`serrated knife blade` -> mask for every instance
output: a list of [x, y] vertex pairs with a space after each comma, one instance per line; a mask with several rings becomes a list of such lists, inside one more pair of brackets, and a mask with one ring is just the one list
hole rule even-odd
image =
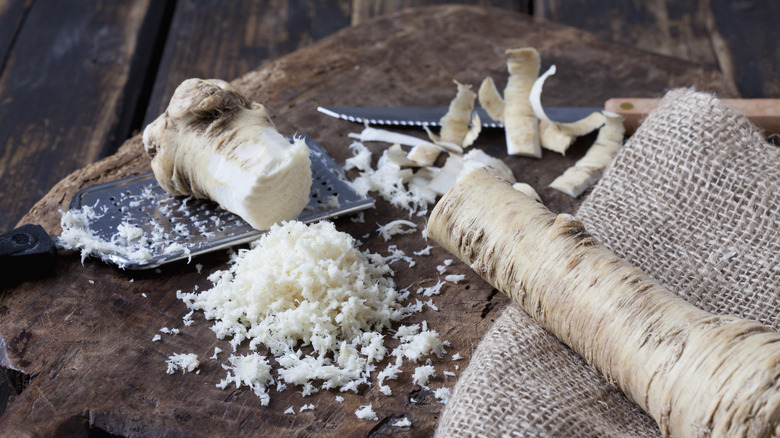
[[[353, 122], [380, 125], [411, 126], [440, 126], [440, 120], [446, 113], [449, 107], [394, 107], [390, 108], [370, 107], [319, 107], [318, 111], [329, 116]], [[552, 120], [564, 123], [580, 120], [595, 111], [608, 111], [620, 114], [623, 118], [627, 133], [633, 133], [640, 123], [658, 105], [660, 98], [615, 97], [607, 100], [602, 108], [598, 107], [545, 107], [546, 114]], [[780, 99], [726, 99], [719, 99], [728, 107], [744, 115], [752, 122], [764, 130], [767, 135], [780, 133]], [[488, 116], [482, 107], [474, 109], [479, 115], [484, 128], [501, 128], [502, 124]]]
[[[317, 107], [318, 111], [328, 116], [352, 122], [373, 125], [416, 126], [439, 126], [441, 118], [447, 113], [449, 107]], [[561, 122], [571, 122], [582, 119], [593, 112], [601, 111], [601, 108], [591, 107], [551, 107], [545, 109], [547, 115], [553, 120]], [[491, 118], [483, 108], [475, 108], [475, 112], [479, 115], [483, 128], [503, 128], [502, 123]]]

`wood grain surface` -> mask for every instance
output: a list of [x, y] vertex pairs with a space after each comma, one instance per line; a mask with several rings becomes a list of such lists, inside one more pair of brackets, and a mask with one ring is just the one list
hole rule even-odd
[[[12, 229], [36, 201], [70, 171], [116, 152], [116, 147], [159, 113], [178, 82], [192, 76], [232, 78], [347, 26], [409, 7], [445, 3], [438, 0], [318, 0], [308, 2], [281, 0], [271, 2], [202, 0], [124, 0], [117, 2], [30, 0], [0, 0], [0, 84], [43, 79], [56, 87], [4, 90], [0, 97], [0, 115], [7, 116], [0, 125], [0, 230]], [[776, 74], [780, 60], [780, 31], [773, 21], [780, 11], [777, 2], [712, 0], [652, 1], [594, 0], [459, 0], [454, 3], [495, 6], [574, 26], [611, 40], [661, 54], [716, 67], [733, 83], [744, 97], [780, 97], [780, 80]], [[138, 8], [147, 8], [143, 26], [133, 25]], [[46, 57], [65, 46], [70, 47], [65, 57]], [[117, 65], [103, 62], [93, 65], [95, 59], [117, 61]], [[129, 72], [121, 88], [123, 65]], [[122, 90], [109, 93], [110, 83]]]
[[383, 0], [351, 0], [351, 21], [352, 25], [356, 25], [371, 19], [387, 14], [398, 12], [407, 8], [447, 4], [455, 4], [490, 7], [497, 7], [527, 14], [532, 14], [531, 10], [532, 0], [458, 0], [454, 1], [438, 0], [395, 0], [391, 1]]
[[19, 31], [23, 25], [25, 16], [29, 6], [30, 1], [8, 0], [0, 0], [0, 73], [7, 60], [7, 56]]
[[[128, 272], [88, 259], [82, 267], [76, 255], [62, 255], [54, 277], [24, 282], [0, 292], [0, 365], [32, 378], [0, 420], [0, 430], [12, 435], [62, 436], [100, 431], [123, 436], [387, 436], [401, 433], [389, 423], [406, 415], [414, 422], [406, 436], [431, 436], [443, 406], [426, 390], [411, 383], [412, 364], [404, 364], [404, 376], [390, 383], [394, 396], [386, 397], [373, 386], [346, 395], [343, 405], [334, 400], [336, 393], [326, 390], [305, 399], [296, 391], [271, 392], [271, 405], [265, 408], [247, 388], [220, 390], [214, 386], [224, 375], [220, 360], [208, 360], [216, 346], [230, 351], [226, 341], [218, 341], [200, 313], [191, 327], [183, 326], [182, 317], [189, 311], [175, 296], [175, 291], [209, 288], [208, 273], [225, 268], [228, 255], [218, 252], [189, 263], [177, 263], [152, 272]], [[265, 103], [277, 114], [284, 133], [297, 129], [317, 139], [340, 164], [350, 155], [348, 134], [361, 127], [328, 118], [316, 112], [317, 105], [446, 105], [454, 95], [453, 79], [476, 85], [488, 74], [502, 87], [506, 80], [504, 49], [531, 45], [540, 51], [544, 67], [554, 63], [560, 72], [546, 82], [545, 103], [553, 105], [599, 105], [615, 94], [655, 97], [672, 87], [691, 86], [735, 97], [738, 91], [715, 69], [610, 43], [585, 32], [500, 9], [444, 6], [401, 11], [346, 29], [264, 65], [232, 82], [254, 100]], [[466, 274], [466, 282], [446, 286], [442, 295], [433, 298], [440, 311], [427, 308], [407, 322], [426, 321], [466, 359], [453, 364], [447, 357], [432, 361], [437, 370], [465, 369], [473, 349], [507, 300], [461, 263], [454, 262], [447, 273]], [[53, 234], [59, 231], [57, 210], [65, 207], [76, 190], [100, 182], [149, 170], [138, 136], [127, 141], [116, 154], [78, 170], [56, 185], [21, 221], [41, 223]], [[504, 156], [502, 133], [485, 131], [477, 143], [490, 154], [503, 157], [519, 179], [533, 184], [553, 211], [574, 211], [578, 202], [547, 189], [545, 185], [586, 151], [586, 138], [565, 157], [545, 152], [542, 160]], [[427, 245], [419, 234], [397, 236], [387, 243], [376, 233], [376, 226], [409, 215], [380, 200], [361, 225], [345, 218], [335, 221], [338, 228], [364, 241], [366, 249], [385, 254], [391, 243], [411, 254]], [[452, 256], [435, 247], [430, 257], [418, 257], [414, 268], [395, 264], [398, 287], [433, 284], [439, 276], [436, 267]], [[202, 360], [199, 374], [165, 374], [165, 360], [171, 353], [195, 352]], [[353, 414], [357, 407], [371, 402], [380, 420], [360, 420]], [[150, 342], [161, 327], [181, 328], [182, 334]], [[316, 409], [295, 415], [282, 414], [288, 407], [314, 403]], [[453, 387], [455, 379], [439, 373], [431, 385]], [[384, 146], [370, 143], [376, 158]], [[425, 217], [411, 218], [423, 229]], [[422, 135], [420, 130], [406, 129], [409, 134]], [[204, 265], [200, 274], [193, 263]]]
[[603, 38], [629, 45], [656, 53], [717, 67], [730, 81], [734, 82], [743, 98], [780, 98], [780, 77], [776, 73], [780, 67], [780, 30], [777, 25], [777, 19], [780, 15], [780, 3], [757, 0], [678, 0], [630, 1], [616, 0], [596, 1], [536, 0], [534, 14], [541, 18], [587, 30]]
[[[137, 100], [135, 96], [141, 88], [150, 58], [149, 40], [154, 41], [162, 11], [161, 7], [151, 7], [149, 1], [120, 2], [108, 1], [101, 2], [40, 0], [31, 4], [24, 15], [24, 24], [13, 37], [13, 49], [6, 53], [0, 78], [0, 147], [3, 153], [0, 163], [0, 184], [5, 195], [0, 198], [0, 228], [9, 230], [28, 209], [58, 181], [73, 171], [115, 152], [129, 135]], [[10, 8], [18, 11], [20, 2], [11, 1]]]
[[176, 87], [184, 80], [190, 78], [234, 78], [255, 68], [268, 61], [310, 44], [349, 25], [349, 10], [336, 0], [319, 0], [299, 3], [289, 2], [283, 6], [270, 7], [264, 2], [227, 2], [208, 0], [183, 0], [177, 2], [166, 45], [144, 121], [144, 126], [155, 119], [165, 108]]

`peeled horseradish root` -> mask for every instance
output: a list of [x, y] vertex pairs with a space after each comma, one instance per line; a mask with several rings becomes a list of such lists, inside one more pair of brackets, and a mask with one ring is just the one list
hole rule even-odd
[[587, 233], [580, 222], [568, 215], [555, 215], [538, 202], [485, 172], [478, 170], [466, 176], [444, 195], [431, 213], [428, 223], [428, 236], [473, 268], [487, 282], [507, 295], [541, 325], [569, 346], [655, 420], [664, 436], [685, 437], [767, 437], [780, 435], [780, 334], [756, 322], [732, 316], [711, 314], [690, 304], [608, 250]]
[[275, 223], [296, 218], [308, 203], [312, 180], [309, 149], [302, 138], [296, 138], [291, 142], [277, 131], [262, 104], [250, 102], [233, 86], [222, 80], [187, 79], [176, 89], [166, 111], [144, 130], [143, 141], [147, 153], [152, 159], [151, 165], [156, 179], [164, 190], [176, 196], [190, 195], [215, 201], [223, 208], [239, 216], [257, 230], [267, 230]]
[[535, 115], [529, 98], [532, 87], [538, 76], [540, 68], [540, 57], [537, 51], [532, 48], [507, 49], [507, 66], [509, 75], [503, 98], [499, 93], [492, 78], [488, 77], [482, 82], [478, 92], [478, 98], [481, 105], [493, 119], [501, 121], [505, 128], [507, 151], [508, 155], [516, 155], [529, 156], [537, 158], [541, 158], [541, 149], [538, 120]]

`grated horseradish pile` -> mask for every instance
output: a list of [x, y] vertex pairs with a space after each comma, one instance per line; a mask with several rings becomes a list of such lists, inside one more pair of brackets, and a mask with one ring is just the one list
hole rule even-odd
[[[405, 306], [401, 303], [408, 298], [409, 292], [398, 293], [391, 277], [393, 272], [386, 258], [380, 255], [360, 251], [351, 235], [337, 230], [331, 222], [325, 221], [310, 225], [292, 221], [274, 226], [248, 249], [240, 250], [232, 261], [229, 269], [210, 274], [213, 288], [200, 292], [176, 294], [190, 309], [203, 311], [205, 318], [215, 321], [212, 329], [220, 339], [229, 338], [234, 350], [248, 339], [250, 351], [266, 345], [278, 364], [277, 377], [272, 376], [271, 366], [266, 357], [254, 352], [241, 356], [233, 354], [228, 358], [230, 365], [222, 365], [229, 373], [218, 386], [224, 388], [232, 383], [251, 387], [264, 406], [269, 404], [268, 386], [275, 384], [280, 391], [288, 384], [299, 385], [304, 396], [326, 389], [357, 392], [360, 385], [368, 384], [377, 364], [388, 355], [382, 330], [423, 308], [421, 302]], [[403, 360], [417, 361], [432, 354], [444, 355], [446, 343], [424, 323], [398, 326], [395, 336], [401, 344], [389, 354], [396, 360], [376, 375], [380, 390], [390, 396], [390, 390], [382, 381], [397, 377]]]

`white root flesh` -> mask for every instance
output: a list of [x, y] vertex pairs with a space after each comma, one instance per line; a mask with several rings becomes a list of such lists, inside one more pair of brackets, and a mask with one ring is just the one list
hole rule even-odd
[[551, 183], [550, 187], [573, 197], [577, 197], [600, 179], [604, 171], [622, 146], [625, 130], [622, 120], [622, 116], [604, 111], [605, 123], [600, 129], [599, 133], [594, 143], [582, 158]]
[[474, 112], [471, 119], [471, 125], [463, 140], [462, 145], [464, 149], [472, 145], [476, 140], [481, 132], [482, 126], [481, 120], [478, 113]]
[[480, 149], [473, 149], [463, 156], [462, 168], [459, 173], [458, 178], [459, 180], [475, 170], [484, 168], [491, 174], [496, 177], [505, 181], [512, 183], [516, 181], [515, 177], [511, 169], [501, 160], [489, 155]]
[[538, 76], [540, 67], [540, 58], [538, 53], [534, 48], [507, 49], [508, 58], [507, 63], [509, 74], [508, 81], [504, 91], [504, 106], [503, 121], [506, 133], [507, 151], [508, 155], [517, 155], [541, 158], [541, 150], [538, 121], [534, 113], [529, 99], [531, 88]]
[[[451, 153], [458, 154], [462, 154], [464, 148], [460, 145], [455, 143], [445, 141], [438, 135], [432, 132], [429, 126], [425, 125], [423, 127], [429, 137], [439, 149], [441, 151], [445, 151]], [[410, 150], [410, 155], [412, 155], [411, 152]]]
[[535, 80], [531, 88], [529, 95], [529, 100], [534, 113], [538, 119], [550, 123], [554, 122], [547, 116], [541, 103], [541, 95], [544, 83], [549, 76], [555, 74], [556, 70], [555, 64], [548, 68], [549, 69]]
[[688, 303], [596, 242], [572, 216], [552, 214], [543, 206], [484, 172], [473, 172], [454, 187], [438, 202], [428, 221], [429, 236], [470, 266], [489, 283], [507, 295], [538, 322], [570, 347], [653, 418], [665, 436], [686, 437], [700, 436], [757, 437], [778, 436], [780, 427], [780, 334], [756, 322], [729, 316], [712, 315]]
[[564, 155], [568, 148], [573, 144], [576, 139], [575, 135], [568, 134], [564, 132], [553, 122], [549, 122], [544, 120], [540, 120], [539, 125], [540, 139], [540, 143], [543, 148]]
[[597, 129], [603, 125], [605, 121], [604, 116], [599, 112], [595, 112], [584, 118], [575, 122], [567, 123], [562, 123], [551, 120], [546, 114], [541, 102], [541, 95], [544, 83], [549, 76], [554, 75], [557, 68], [553, 65], [533, 83], [529, 98], [534, 112], [539, 121], [540, 139], [541, 147], [565, 155], [566, 150], [572, 145], [577, 137], [587, 134]]
[[601, 112], [595, 112], [582, 119], [575, 122], [565, 123], [540, 121], [540, 141], [543, 148], [565, 155], [565, 153], [574, 142], [577, 137], [585, 135], [598, 129], [604, 125], [606, 119]]
[[418, 162], [411, 160], [407, 157], [407, 152], [403, 150], [399, 144], [394, 144], [389, 148], [387, 150], [387, 157], [393, 162], [398, 165], [402, 167], [419, 167], [421, 166]]
[[[462, 149], [465, 137], [469, 132], [469, 124], [474, 105], [476, 94], [471, 89], [471, 85], [465, 85], [455, 81], [457, 88], [457, 94], [450, 103], [447, 113], [440, 119], [441, 129], [438, 136], [434, 135], [428, 130], [429, 136], [434, 143], [449, 149], [454, 147]], [[439, 155], [439, 148], [424, 145], [420, 145], [413, 148], [408, 154], [408, 158], [424, 166], [431, 166]]]
[[432, 179], [428, 186], [428, 188], [438, 195], [442, 195], [453, 186], [456, 182], [463, 166], [463, 156], [450, 155], [445, 162], [445, 163], [435, 175]]
[[516, 181], [512, 170], [501, 160], [491, 156], [479, 149], [474, 149], [461, 157], [452, 155], [448, 158], [444, 165], [429, 184], [429, 188], [440, 196], [445, 193], [461, 179], [472, 172], [478, 169], [484, 169], [495, 177], [511, 183]]
[[465, 85], [455, 81], [457, 88], [457, 92], [456, 96], [451, 102], [448, 111], [441, 120], [441, 124], [440, 137], [442, 141], [462, 145], [465, 137], [469, 130], [469, 125], [477, 94], [472, 90], [470, 85]]
[[385, 242], [389, 241], [394, 235], [401, 234], [410, 234], [416, 232], [417, 225], [413, 222], [407, 220], [399, 219], [380, 226], [377, 230], [380, 236], [382, 236]]
[[556, 123], [556, 125], [563, 133], [577, 137], [580, 136], [586, 135], [602, 127], [606, 122], [606, 118], [603, 112], [597, 112], [592, 113], [586, 117], [577, 121], [568, 123]]
[[403, 134], [387, 130], [374, 128], [366, 126], [360, 133], [350, 133], [348, 136], [361, 142], [381, 142], [414, 147], [422, 145], [434, 147], [440, 150], [455, 153], [463, 153], [462, 148], [449, 146], [449, 147], [438, 145], [411, 135]]
[[166, 111], [143, 131], [143, 142], [147, 153], [152, 159], [151, 165], [157, 181], [164, 190], [176, 196], [192, 195], [199, 198], [207, 198], [219, 203], [221, 207], [238, 215], [256, 229], [265, 230], [275, 223], [296, 218], [308, 203], [312, 178], [309, 156], [310, 150], [302, 139], [296, 139], [291, 143], [276, 130], [264, 107], [257, 103], [250, 103], [236, 88], [221, 80], [190, 79], [183, 82], [176, 90]]
[[532, 186], [526, 183], [518, 182], [512, 184], [512, 188], [524, 194], [530, 198], [538, 202], [542, 202], [541, 198]]
[[423, 126], [424, 129], [433, 143], [433, 145], [421, 144], [412, 148], [407, 155], [407, 159], [411, 161], [416, 162], [418, 166], [431, 166], [438, 157], [442, 149], [443, 149], [442, 142], [439, 136], [433, 133], [428, 126]]
[[484, 108], [490, 117], [495, 120], [503, 123], [504, 111], [505, 104], [492, 78], [488, 76], [482, 82], [478, 91], [478, 99], [481, 107]]

